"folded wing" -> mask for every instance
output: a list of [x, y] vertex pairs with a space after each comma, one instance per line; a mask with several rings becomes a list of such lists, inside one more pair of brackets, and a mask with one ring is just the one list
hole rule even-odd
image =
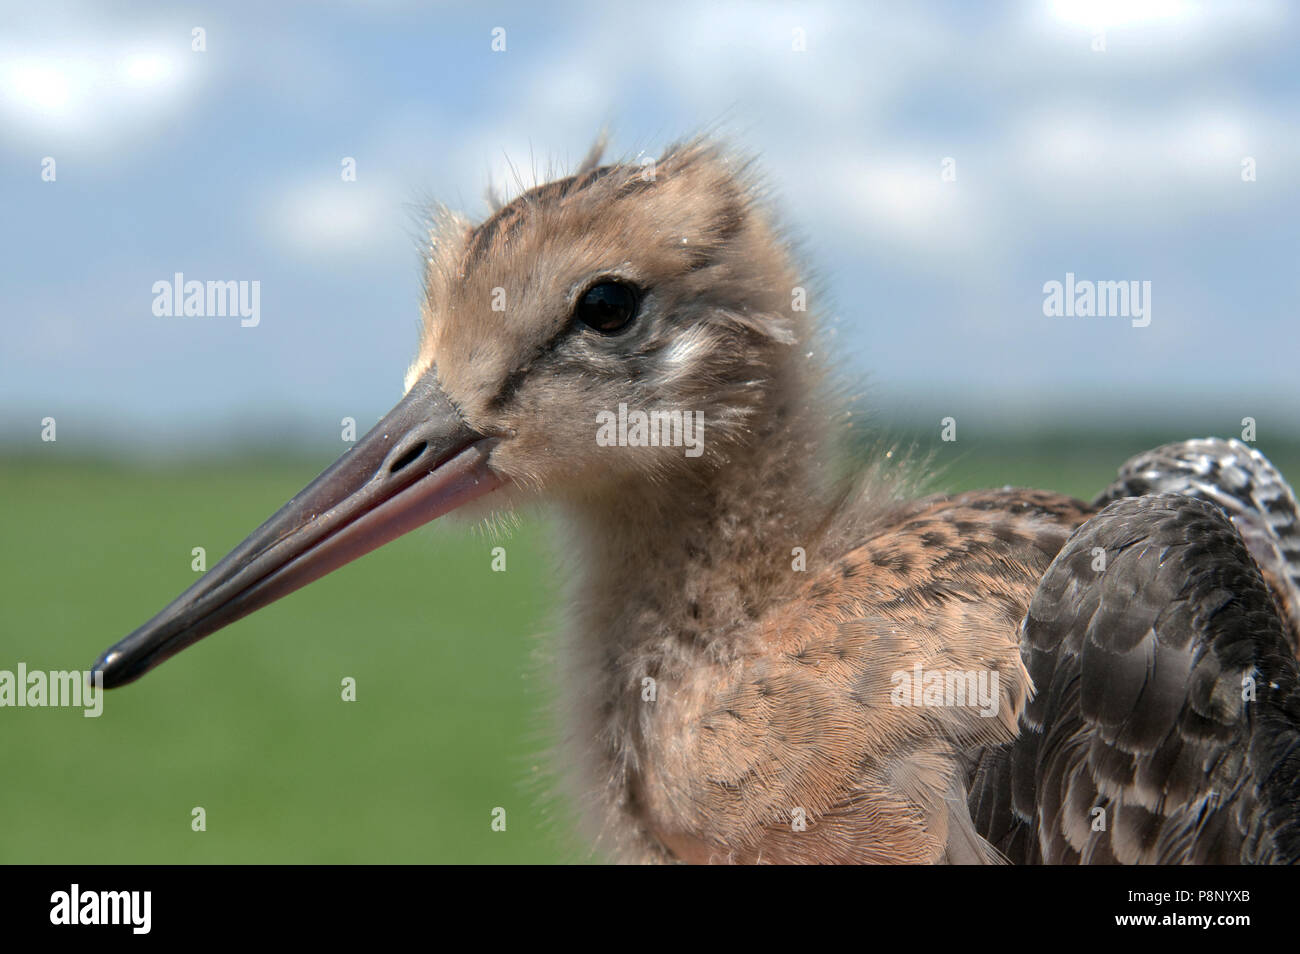
[[1022, 653], [1036, 690], [1022, 717], [1018, 740], [984, 753], [974, 771], [969, 802], [978, 831], [1013, 861], [1025, 863], [1197, 863], [1292, 862], [1300, 858], [1300, 687], [1283, 613], [1237, 529], [1220, 506], [1177, 493], [1116, 499], [1078, 529], [1048, 568], [1030, 604], [1021, 632]]

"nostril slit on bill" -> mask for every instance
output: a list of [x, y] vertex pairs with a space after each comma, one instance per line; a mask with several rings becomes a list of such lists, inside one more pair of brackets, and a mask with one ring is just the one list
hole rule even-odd
[[427, 442], [422, 441], [412, 447], [398, 459], [394, 461], [390, 467], [390, 474], [395, 474], [411, 464], [421, 456], [427, 447]]

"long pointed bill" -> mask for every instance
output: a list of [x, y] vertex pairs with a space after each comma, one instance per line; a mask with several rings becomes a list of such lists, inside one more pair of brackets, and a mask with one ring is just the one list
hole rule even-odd
[[106, 688], [128, 683], [200, 639], [269, 604], [382, 545], [500, 486], [501, 480], [486, 465], [493, 440], [470, 429], [440, 391], [432, 370], [364, 437], [159, 614], [106, 651], [93, 668], [102, 672]]

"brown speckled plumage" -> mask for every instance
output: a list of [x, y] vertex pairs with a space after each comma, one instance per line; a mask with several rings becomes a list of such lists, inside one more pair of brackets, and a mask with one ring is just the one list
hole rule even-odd
[[[717, 662], [687, 659], [661, 673], [659, 701], [635, 740], [643, 767], [630, 782], [641, 822], [688, 860], [866, 862], [934, 862], [977, 843], [964, 812], [965, 769], [971, 750], [1013, 738], [1029, 686], [1015, 634], [1037, 581], [1085, 510], [1077, 501], [1032, 491], [1003, 491], [930, 498], [898, 508], [871, 538], [823, 567], [812, 567], [789, 601], [731, 635], [728, 659]], [[1002, 677], [997, 717], [987, 718], [971, 707], [904, 707], [890, 704], [890, 674], [920, 664], [924, 670], [997, 671]], [[815, 823], [794, 831], [791, 815], [799, 808]]]
[[[1295, 655], [1300, 583], [1300, 524], [1291, 490], [1263, 457], [1237, 443], [1194, 441], [1135, 458], [1093, 506], [1047, 492], [1011, 489], [917, 498], [916, 469], [883, 452], [864, 470], [841, 477], [849, 418], [826, 371], [828, 342], [802, 303], [809, 290], [749, 168], [718, 145], [698, 140], [671, 148], [653, 167], [588, 158], [574, 176], [527, 191], [476, 227], [449, 211], [437, 217], [428, 258], [423, 333], [402, 403], [335, 465], [169, 607], [100, 658], [110, 685], [125, 683], [216, 628], [315, 578], [296, 567], [331, 568], [469, 498], [482, 516], [543, 502], [559, 511], [567, 613], [553, 656], [561, 703], [558, 764], [581, 825], [603, 856], [635, 861], [908, 863], [1293, 861], [1300, 857], [1300, 702]], [[705, 430], [696, 455], [677, 445], [598, 441], [598, 417], [625, 408], [698, 414]], [[599, 286], [630, 305], [615, 327], [580, 320], [578, 305]]]
[[[493, 459], [521, 503], [535, 496], [559, 503], [574, 567], [564, 636], [555, 654], [564, 709], [562, 755], [569, 791], [594, 842], [613, 857], [629, 860], [752, 862], [987, 862], [1065, 858], [1060, 852], [1019, 849], [1045, 829], [1016, 820], [997, 768], [1024, 744], [1026, 704], [1034, 690], [1021, 627], [1041, 580], [1066, 541], [1095, 509], [1040, 490], [1003, 490], [908, 501], [909, 472], [887, 460], [849, 485], [828, 476], [839, 433], [816, 326], [790, 303], [799, 276], [746, 168], [715, 145], [695, 141], [668, 151], [648, 181], [637, 166], [585, 164], [577, 176], [527, 192], [476, 229], [445, 220], [430, 271], [427, 331], [413, 378], [430, 368], [476, 430], [510, 435]], [[620, 404], [701, 409], [709, 426], [707, 451], [695, 462], [659, 448], [593, 448], [590, 413]], [[626, 339], [593, 340], [572, 330], [565, 292], [602, 273], [622, 276], [649, 290], [647, 312]], [[971, 706], [892, 705], [892, 677], [920, 671], [998, 674], [998, 705], [992, 718]], [[503, 333], [462, 313], [499, 283], [512, 303]]]

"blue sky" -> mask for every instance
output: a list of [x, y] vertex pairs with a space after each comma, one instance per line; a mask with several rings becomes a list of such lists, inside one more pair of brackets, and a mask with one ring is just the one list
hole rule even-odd
[[[800, 242], [846, 373], [886, 418], [971, 414], [1007, 428], [1171, 422], [1196, 433], [1234, 434], [1247, 414], [1267, 433], [1300, 428], [1295, 291], [1300, 210], [1300, 30], [1297, 10], [1285, 2], [1073, 1], [1046, 3], [441, 5], [409, 3], [5, 4], [0, 13], [0, 436], [31, 442], [45, 414], [59, 420], [60, 442], [209, 448], [240, 438], [336, 441], [341, 416], [368, 425], [395, 401], [418, 333], [420, 204], [432, 196], [479, 218], [489, 180], [510, 191], [579, 160], [602, 124], [611, 127], [613, 152], [632, 156], [712, 126], [758, 157], [782, 216]], [[154, 316], [152, 286], [179, 271], [192, 279], [260, 281], [261, 323]], [[1070, 272], [1082, 279], [1151, 282], [1151, 323], [1043, 316], [1043, 285]], [[342, 158], [356, 158], [357, 181], [341, 181]], [[505, 29], [505, 52], [490, 49], [495, 27]], [[193, 28], [205, 30], [206, 51], [192, 51]], [[56, 180], [42, 181], [44, 158], [55, 159]], [[1247, 157], [1257, 179], [1241, 179]]]

